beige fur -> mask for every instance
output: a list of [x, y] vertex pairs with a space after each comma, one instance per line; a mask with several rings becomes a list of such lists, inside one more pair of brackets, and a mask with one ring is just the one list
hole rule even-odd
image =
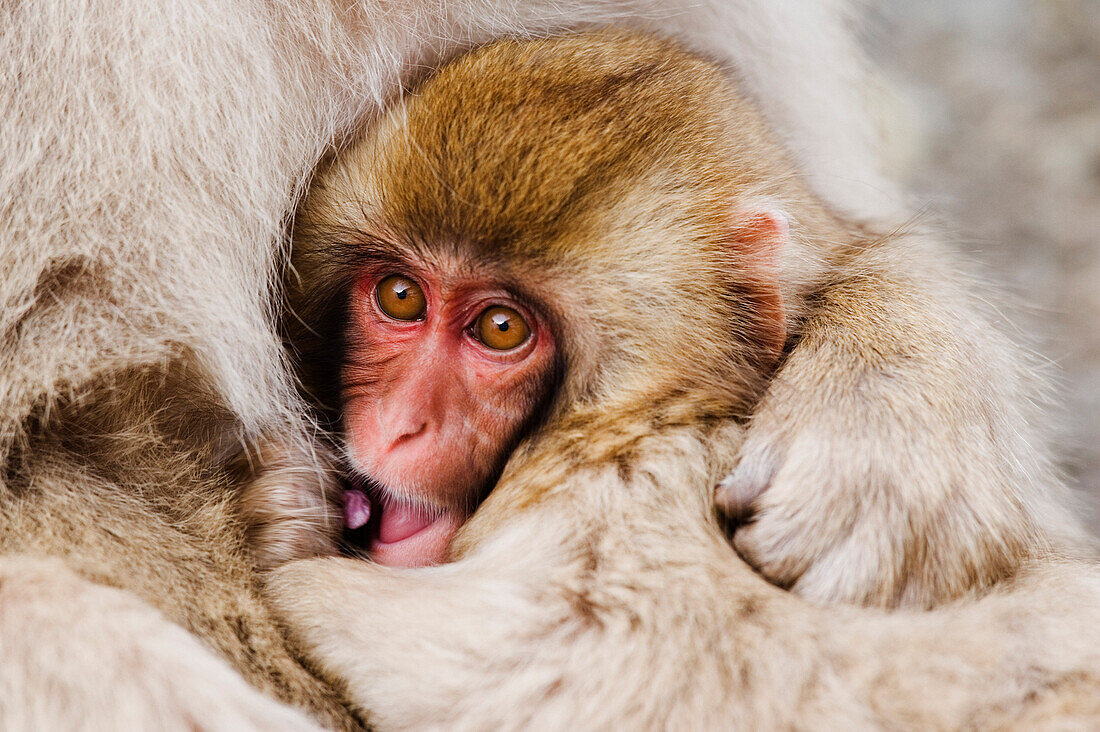
[[1100, 722], [1100, 578], [1095, 567], [1053, 563], [1027, 571], [980, 600], [920, 613], [815, 607], [766, 583], [737, 558], [707, 518], [711, 474], [696, 468], [710, 458], [697, 430], [669, 430], [644, 442], [629, 480], [606, 467], [575, 468], [549, 476], [562, 498], [529, 508], [456, 563], [424, 570], [396, 571], [345, 558], [294, 562], [276, 572], [269, 591], [318, 662], [347, 679], [352, 694], [379, 729], [618, 729], [882, 729], [1090, 729]]
[[749, 505], [753, 519], [733, 537], [740, 553], [773, 581], [811, 599], [891, 606], [927, 607], [1008, 578], [1028, 559], [1067, 555], [1095, 558], [1095, 549], [1074, 513], [1071, 497], [1046, 443], [1049, 418], [1043, 414], [1046, 369], [1008, 337], [1010, 327], [995, 310], [997, 293], [969, 272], [971, 266], [930, 232], [918, 229], [900, 231], [850, 253], [839, 265], [840, 274], [819, 294], [818, 307], [801, 326], [800, 338], [753, 417], [737, 469], [723, 481], [718, 500], [735, 511]]
[[[352, 693], [380, 729], [727, 728], [1092, 729], [1098, 722], [1100, 585], [1094, 568], [1050, 566], [972, 604], [919, 614], [813, 607], [763, 582], [733, 555], [715, 533], [701, 532], [699, 515], [657, 521], [606, 497], [644, 488], [634, 481], [624, 486], [608, 475], [576, 475], [569, 487], [590, 494], [566, 511], [538, 510], [456, 564], [405, 574], [346, 559], [307, 560], [279, 570], [272, 588], [287, 617], [324, 665], [349, 679]], [[613, 519], [578, 522], [579, 511], [599, 509]], [[679, 538], [670, 552], [669, 531]]]
[[[542, 424], [515, 451], [496, 486], [456, 540], [456, 562], [430, 569], [397, 571], [347, 559], [314, 559], [277, 569], [268, 585], [270, 598], [318, 664], [347, 680], [355, 702], [382, 729], [1022, 728], [1087, 728], [1100, 724], [1100, 570], [1067, 556], [1081, 549], [1049, 469], [1007, 425], [1027, 423], [1018, 402], [1032, 386], [1010, 344], [995, 332], [971, 331], [987, 317], [971, 283], [934, 241], [915, 231], [876, 236], [837, 217], [812, 196], [752, 108], [708, 63], [646, 36], [592, 34], [538, 41], [497, 43], [457, 61], [418, 87], [358, 142], [322, 171], [301, 210], [295, 234], [293, 309], [309, 325], [323, 321], [355, 254], [496, 263], [509, 287], [548, 315], [563, 353], [562, 384]], [[815, 606], [762, 580], [733, 552], [717, 526], [712, 486], [738, 457], [741, 471], [762, 431], [774, 427], [817, 463], [819, 495], [790, 496], [781, 480], [764, 492], [765, 512], [739, 547], [748, 554], [777, 526], [788, 530], [752, 559], [779, 553], [801, 594], [887, 605], [945, 605], [925, 613]], [[801, 336], [745, 429], [771, 363], [765, 343], [752, 337], [769, 319], [752, 296], [769, 283], [758, 262], [776, 245], [789, 328]], [[778, 236], [736, 223], [777, 207], [786, 212], [790, 231]], [[324, 332], [303, 333], [306, 355], [323, 346]], [[856, 486], [829, 482], [847, 471], [864, 479]], [[955, 440], [947, 455], [926, 451]], [[912, 470], [913, 486], [892, 471]]]
[[[146, 618], [175, 652], [150, 649], [147, 658], [191, 657], [197, 643], [168, 623], [190, 631], [264, 693], [304, 707], [335, 726], [354, 725], [334, 692], [296, 662], [255, 592], [246, 526], [235, 498], [248, 477], [233, 461], [243, 445], [272, 441], [301, 456], [314, 454], [272, 325], [274, 253], [296, 196], [320, 157], [425, 70], [461, 50], [501, 36], [619, 22], [681, 35], [738, 70], [784, 138], [796, 142], [819, 190], [862, 215], [885, 215], [866, 192], [890, 189], [876, 175], [857, 83], [860, 73], [844, 4], [654, 0], [564, 2], [483, 0], [367, 2], [197, 0], [193, 2], [35, 0], [0, 5], [0, 550], [6, 557], [53, 558], [80, 578], [42, 586], [24, 602], [5, 604], [0, 635], [43, 650], [39, 663], [6, 660], [0, 667], [0, 726], [50, 728], [115, 726], [121, 690], [143, 684], [151, 701], [126, 720], [153, 714], [139, 726], [158, 726], [176, 708], [182, 724], [213, 719], [210, 699], [219, 697], [224, 720], [245, 720], [257, 701], [212, 671], [153, 675], [146, 664], [127, 664], [126, 648], [142, 654], [145, 642], [115, 610], [120, 602]], [[35, 582], [43, 571], [19, 560], [5, 563], [5, 586]], [[67, 653], [104, 660], [98, 674], [45, 653], [62, 639]], [[72, 610], [90, 623], [78, 628], [64, 610], [79, 591], [83, 602]], [[83, 695], [70, 706], [53, 692], [60, 682]]]

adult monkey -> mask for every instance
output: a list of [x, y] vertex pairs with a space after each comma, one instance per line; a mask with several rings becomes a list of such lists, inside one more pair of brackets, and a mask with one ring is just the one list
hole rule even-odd
[[[273, 253], [294, 198], [321, 153], [394, 94], [404, 78], [463, 48], [504, 35], [619, 22], [678, 33], [736, 67], [782, 134], [801, 152], [813, 180], [839, 206], [868, 215], [867, 197], [879, 189], [855, 84], [859, 63], [839, 4], [606, 1], [562, 6], [551, 2], [365, 3], [104, 2], [84, 4], [43, 0], [0, 7], [0, 470], [0, 653], [0, 724], [11, 727], [186, 726], [292, 723], [292, 714], [235, 679], [238, 672], [267, 694], [304, 707], [334, 724], [351, 724], [335, 694], [296, 664], [253, 590], [251, 562], [233, 497], [244, 479], [228, 464], [242, 442], [272, 435], [311, 463], [310, 442], [270, 324]], [[1012, 386], [991, 398], [1021, 404]], [[79, 603], [78, 624], [66, 611], [65, 602]], [[178, 626], [202, 638], [220, 659]]]

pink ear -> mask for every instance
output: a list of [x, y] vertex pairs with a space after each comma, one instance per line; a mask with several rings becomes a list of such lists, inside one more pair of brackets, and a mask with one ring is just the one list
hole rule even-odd
[[785, 312], [780, 288], [780, 257], [789, 240], [789, 225], [787, 216], [777, 209], [765, 208], [736, 209], [731, 218], [730, 252], [736, 265], [736, 275], [744, 280], [741, 284], [747, 292], [751, 307], [756, 315], [757, 332], [751, 335], [761, 346], [763, 359], [769, 367], [773, 366], [781, 354], [786, 340]]
[[[768, 269], [777, 268], [780, 252], [786, 246], [789, 239], [789, 224], [786, 214], [776, 209], [751, 209], [735, 211], [732, 218], [733, 241], [741, 253]], [[774, 274], [778, 281], [778, 271]]]

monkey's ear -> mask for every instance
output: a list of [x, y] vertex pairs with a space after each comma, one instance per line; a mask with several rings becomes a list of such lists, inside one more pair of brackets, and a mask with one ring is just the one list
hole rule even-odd
[[739, 288], [745, 292], [754, 317], [752, 340], [757, 341], [761, 349], [762, 361], [770, 361], [766, 367], [774, 366], [781, 354], [786, 340], [786, 316], [780, 285], [780, 258], [789, 241], [790, 234], [787, 216], [779, 209], [760, 207], [756, 208], [739, 208], [732, 213], [730, 220], [729, 252], [733, 270], [741, 280]]

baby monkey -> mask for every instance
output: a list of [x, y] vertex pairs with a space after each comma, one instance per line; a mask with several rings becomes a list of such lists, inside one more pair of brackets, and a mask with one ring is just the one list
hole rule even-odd
[[[463, 145], [440, 120], [454, 119], [471, 100], [459, 96], [449, 109], [398, 108], [382, 125], [388, 132], [372, 135], [321, 171], [295, 221], [288, 328], [308, 393], [318, 398], [330, 423], [339, 425], [352, 485], [343, 495], [345, 526], [363, 537], [375, 563], [419, 567], [451, 558], [452, 538], [491, 489], [509, 455], [523, 439], [546, 431], [563, 404], [584, 400], [605, 411], [603, 391], [618, 375], [635, 372], [629, 392], [616, 397], [646, 407], [642, 424], [658, 426], [699, 419], [714, 427], [744, 422], [781, 353], [792, 308], [783, 306], [779, 259], [788, 239], [787, 213], [774, 206], [783, 193], [771, 182], [790, 176], [758, 120], [743, 133], [759, 139], [765, 168], [747, 168], [725, 155], [720, 125], [739, 125], [735, 108], [725, 119], [708, 119], [705, 108], [671, 129], [667, 110], [637, 110], [627, 102], [670, 70], [647, 65], [615, 71], [611, 86], [515, 90], [513, 99], [499, 99], [491, 86], [478, 90], [486, 103], [506, 104], [503, 117], [469, 119], [462, 135], [491, 140], [507, 127], [508, 145]], [[686, 413], [678, 401], [696, 390], [686, 384], [701, 379], [717, 385], [704, 412]], [[837, 238], [844, 234], [818, 205], [788, 207]], [[607, 134], [578, 136], [577, 124], [559, 124], [545, 115], [568, 101], [575, 123]], [[655, 349], [665, 355], [660, 370], [636, 371]], [[567, 74], [552, 52], [545, 59], [542, 75]], [[634, 434], [642, 426], [629, 419], [609, 428]], [[672, 259], [653, 244], [655, 236], [675, 246]], [[527, 122], [537, 125], [530, 144], [520, 143]], [[696, 158], [716, 161], [697, 176]], [[731, 442], [723, 446], [725, 468], [732, 466]], [[439, 155], [421, 155], [422, 137]], [[690, 261], [677, 256], [684, 247], [696, 252]], [[673, 315], [694, 314], [689, 328]], [[716, 312], [700, 305], [708, 301], [722, 304]], [[677, 165], [655, 165], [665, 155]], [[618, 63], [595, 55], [594, 64]], [[611, 218], [616, 235], [604, 233]]]
[[[462, 62], [485, 72], [479, 83], [453, 84], [427, 101], [401, 103], [373, 133], [322, 168], [295, 221], [287, 326], [307, 392], [341, 438], [354, 487], [344, 494], [346, 519], [379, 563], [414, 567], [444, 561], [509, 509], [503, 497], [489, 502], [465, 531], [458, 530], [488, 493], [515, 446], [561, 433], [554, 421], [566, 405], [589, 404], [610, 433], [642, 434], [683, 420], [748, 429], [746, 441], [731, 440], [705, 468], [724, 480], [718, 506], [743, 520], [733, 539], [742, 555], [772, 581], [813, 599], [927, 607], [1011, 576], [1028, 561], [1073, 550], [1080, 541], [1038, 439], [1028, 439], [1025, 363], [981, 318], [979, 298], [952, 258], [919, 232], [880, 235], [835, 215], [814, 196], [756, 111], [708, 64], [657, 43], [634, 60], [597, 42], [562, 59], [554, 48], [532, 48], [521, 74], [505, 73], [490, 53]], [[321, 505], [301, 513], [304, 491], [278, 492], [286, 476], [267, 477], [246, 503], [257, 522], [261, 560], [268, 565], [306, 555], [330, 540]], [[714, 382], [704, 408], [684, 409], [699, 385]], [[596, 450], [604, 428], [576, 422]], [[617, 380], [627, 385], [612, 410], [604, 398]]]
[[[663, 41], [636, 36], [597, 34], [491, 45], [459, 60], [423, 83], [319, 175], [296, 224], [292, 299], [308, 388], [342, 406], [347, 459], [381, 513], [370, 550], [378, 563], [332, 558], [293, 563], [272, 574], [269, 597], [317, 664], [347, 680], [350, 692], [379, 728], [784, 728], [979, 727], [1100, 718], [1100, 581], [1094, 568], [1049, 562], [1024, 568], [979, 600], [916, 614], [815, 606], [764, 581], [734, 554], [715, 520], [714, 483], [731, 469], [777, 362], [780, 376], [796, 358], [806, 323], [828, 308], [861, 308], [857, 294], [886, 281], [852, 260], [887, 244], [834, 217], [807, 191], [761, 119], [710, 64]], [[993, 556], [964, 536], [941, 545], [924, 536], [883, 537], [918, 549], [902, 577], [883, 573], [884, 592], [938, 597], [932, 575], [957, 571], [952, 583], [976, 583]], [[996, 503], [998, 496], [971, 496], [951, 504], [912, 505], [912, 496], [877, 495], [920, 533], [930, 511], [948, 526], [970, 504]], [[875, 362], [903, 333], [836, 331], [855, 357]], [[983, 540], [1030, 548], [1036, 541], [1022, 522]], [[871, 515], [851, 517], [850, 534], [893, 531]], [[331, 362], [309, 374], [332, 341], [343, 345]], [[448, 558], [450, 563], [411, 573], [377, 565], [427, 565]], [[861, 566], [833, 568], [838, 583]]]

